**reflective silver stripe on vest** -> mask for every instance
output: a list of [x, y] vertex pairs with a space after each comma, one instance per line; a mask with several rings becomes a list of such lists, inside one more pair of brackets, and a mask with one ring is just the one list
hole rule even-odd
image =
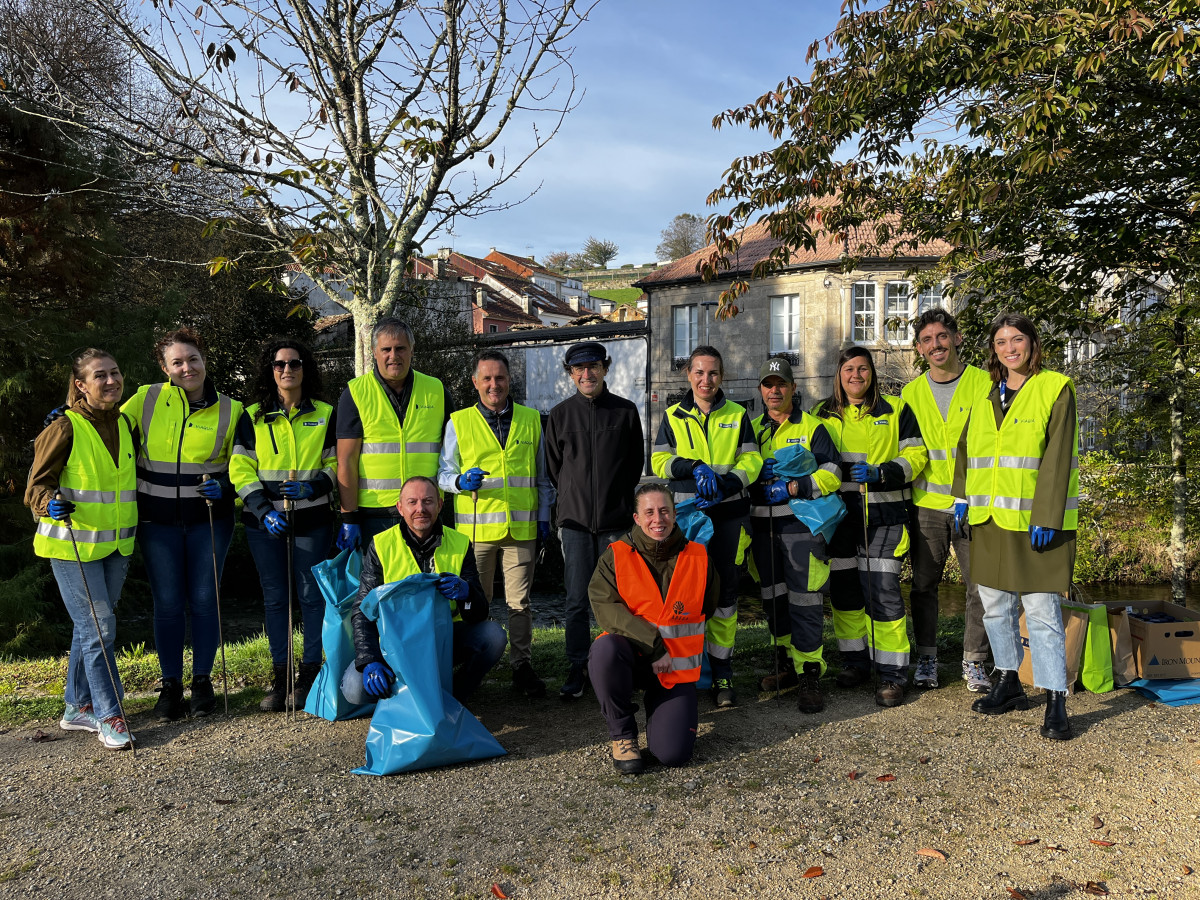
[[873, 557], [868, 558], [860, 556], [857, 560], [857, 568], [861, 571], [869, 571], [873, 574], [887, 573], [899, 575], [901, 570], [901, 560], [897, 559], [884, 559]]
[[751, 506], [751, 516], [761, 518], [784, 518], [791, 517], [793, 514], [789, 506], [786, 503], [777, 505]]
[[138, 482], [138, 492], [152, 497], [160, 497], [174, 499], [179, 495], [179, 488], [174, 485], [160, 485], [139, 479]]
[[504, 485], [504, 481], [503, 477], [492, 477], [488, 478], [484, 478], [481, 482], [480, 487], [481, 490], [495, 490], [502, 489]]
[[919, 437], [909, 438], [899, 440], [898, 445], [899, 449], [902, 450], [917, 447], [923, 447], [924, 445], [923, 439]]
[[987, 468], [991, 468], [993, 464], [993, 458], [989, 456], [990, 457], [968, 457], [967, 467], [971, 469]]
[[[297, 510], [326, 505], [330, 502], [328, 495], [321, 497], [314, 497], [301, 500], [296, 500], [292, 501], [292, 506], [293, 510]], [[275, 509], [282, 512], [286, 512], [286, 501], [279, 499], [272, 499], [272, 504]]]
[[149, 441], [150, 429], [159, 397], [166, 384], [162, 383], [157, 383], [149, 387], [143, 403], [143, 415], [141, 424], [143, 441], [141, 456], [146, 456], [145, 449]]
[[111, 504], [117, 502], [136, 502], [137, 491], [103, 491], [83, 490], [59, 485], [59, 491], [64, 499], [82, 503], [104, 503]]
[[[537, 520], [537, 510], [510, 510], [510, 515], [513, 522], [532, 522]], [[502, 513], [500, 521], [504, 521]]]
[[1065, 505], [1065, 510], [1077, 510], [1079, 497], [1072, 497], [1068, 496]]
[[200, 476], [204, 474], [214, 474], [226, 471], [227, 465], [221, 462], [212, 462], [196, 463], [152, 460], [147, 458], [141, 458], [137, 464], [142, 468], [153, 473], [174, 475], [175, 474]]
[[990, 499], [990, 495], [970, 495], [966, 498], [970, 507], [988, 507]]
[[702, 663], [703, 653], [692, 656], [684, 657], [671, 657], [671, 670], [682, 671], [699, 668]]
[[251, 447], [247, 447], [239, 443], [235, 443], [232, 448], [231, 455], [242, 456], [257, 461], [258, 457], [255, 449]]
[[218, 400], [218, 420], [213, 449], [207, 461], [211, 464], [221, 456], [225, 441], [231, 425], [232, 413], [232, 399], [221, 395]]
[[1005, 456], [999, 456], [996, 460], [996, 464], [1000, 467], [1012, 469], [1021, 469], [1040, 470], [1041, 458], [1037, 457]]
[[906, 491], [902, 490], [898, 491], [880, 491], [872, 490], [868, 484], [868, 500], [870, 505], [901, 502], [907, 499]]
[[[74, 529], [74, 540], [78, 543], [102, 543], [113, 542], [134, 537], [135, 531], [135, 526], [130, 526], [115, 530], [106, 530], [94, 531]], [[40, 535], [50, 539], [62, 541], [70, 541], [73, 533], [64, 525], [51, 524], [44, 521], [39, 521], [37, 530]]]
[[405, 445], [401, 443], [397, 442], [390, 443], [386, 442], [374, 442], [370, 443], [362, 443], [360, 451], [363, 454], [395, 454], [405, 452]]
[[466, 525], [474, 524], [478, 525], [487, 524], [502, 524], [508, 521], [504, 512], [497, 513], [482, 513], [477, 515], [472, 513], [460, 514], [456, 514], [456, 523], [459, 525], [468, 524]]
[[831, 558], [829, 562], [831, 572], [832, 571], [849, 570], [857, 568], [857, 561], [855, 557], [842, 557], [838, 558]]
[[237, 490], [237, 493], [244, 501], [252, 492], [265, 489], [260, 481], [255, 481]]
[[372, 490], [376, 491], [393, 490], [400, 490], [403, 485], [403, 479], [371, 479], [359, 477], [359, 486], [360, 490]]
[[[289, 480], [289, 470], [276, 470], [258, 469], [258, 478], [270, 481], [284, 481]], [[319, 475], [321, 470], [317, 469], [295, 471], [295, 480], [300, 481], [310, 481], [314, 479]]]
[[694, 637], [703, 634], [705, 630], [705, 622], [696, 622], [694, 623], [684, 623], [677, 625], [670, 626], [670, 625], [659, 626], [658, 631], [665, 639], [689, 637]]
[[944, 495], [951, 495], [952, 491], [952, 485], [931, 483], [923, 476], [919, 476], [913, 483], [913, 488], [922, 490], [928, 493], [932, 493]]
[[510, 488], [531, 488], [536, 487], [536, 477], [520, 476], [513, 476], [508, 479], [508, 484]]
[[844, 463], [867, 462], [867, 454], [847, 451], [842, 451], [841, 456]]
[[906, 482], [911, 481], [913, 474], [912, 464], [906, 457], [898, 457], [892, 461], [900, 466], [904, 474], [904, 479]]
[[727, 474], [734, 469], [734, 464], [709, 464], [709, 468], [716, 474]]
[[408, 442], [405, 449], [407, 453], [415, 454], [422, 453], [440, 453], [440, 444], [435, 442]]
[[929, 460], [934, 461], [946, 461], [955, 458], [955, 450], [948, 450], [926, 448]]
[[[1034, 502], [1032, 498], [1025, 498], [1002, 496], [997, 496], [992, 498], [990, 505], [995, 508], [1010, 511], [1024, 511], [1031, 510]], [[986, 499], [985, 503], [980, 505], [986, 505]]]

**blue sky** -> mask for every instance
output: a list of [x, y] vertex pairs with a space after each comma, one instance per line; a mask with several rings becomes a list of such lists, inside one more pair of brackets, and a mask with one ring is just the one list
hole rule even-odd
[[790, 75], [807, 75], [804, 59], [809, 43], [828, 34], [837, 22], [838, 0], [734, 0], [602, 0], [578, 32], [572, 63], [585, 96], [555, 139], [529, 162], [505, 197], [513, 200], [542, 185], [531, 199], [512, 209], [457, 223], [453, 235], [433, 243], [474, 255], [485, 255], [492, 246], [539, 258], [555, 250], [578, 251], [589, 235], [617, 242], [622, 252], [613, 264], [653, 262], [661, 231], [678, 212], [708, 213], [704, 201], [733, 158], [771, 146], [770, 135], [725, 127], [717, 133], [710, 123], [720, 111], [750, 102]]

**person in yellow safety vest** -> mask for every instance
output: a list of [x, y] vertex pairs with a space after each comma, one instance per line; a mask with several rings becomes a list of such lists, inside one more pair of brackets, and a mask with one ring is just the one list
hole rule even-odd
[[[881, 393], [871, 353], [864, 348], [851, 346], [839, 354], [832, 396], [820, 403], [814, 413], [822, 418], [842, 456], [842, 495], [849, 513], [840, 525], [831, 548], [831, 584], [834, 625], [844, 666], [837, 678], [838, 686], [851, 687], [869, 680], [872, 663], [879, 676], [875, 702], [888, 708], [903, 702], [910, 647], [900, 583], [901, 562], [909, 547], [908, 524], [911, 480], [925, 468], [927, 456], [915, 415], [900, 398]], [[859, 485], [867, 485], [865, 509]]]
[[602, 633], [592, 644], [589, 654], [589, 675], [612, 741], [612, 763], [619, 773], [636, 775], [644, 770], [645, 760], [639, 747], [634, 691], [645, 690], [647, 749], [662, 765], [684, 766], [692, 757], [697, 734], [698, 714], [696, 691], [704, 647], [704, 623], [719, 603], [719, 576], [703, 545], [688, 541], [676, 524], [674, 505], [669, 491], [660, 484], [644, 483], [634, 493], [634, 528], [603, 551], [589, 585], [589, 600]]
[[[261, 711], [278, 712], [287, 708], [302, 709], [322, 664], [322, 633], [325, 603], [311, 568], [325, 560], [332, 542], [335, 522], [332, 506], [336, 459], [334, 410], [323, 398], [321, 372], [311, 349], [297, 340], [285, 338], [270, 341], [262, 350], [254, 392], [256, 402], [247, 408], [238, 423], [230, 466], [231, 481], [243, 503], [242, 521], [263, 592], [265, 624], [273, 670], [272, 685], [260, 703]], [[300, 608], [303, 633], [303, 650], [298, 673], [289, 673], [289, 536], [291, 543], [291, 579]], [[294, 674], [294, 696], [288, 697], [289, 678]]]
[[[122, 409], [137, 424], [143, 438], [137, 455], [139, 520], [138, 535], [153, 599], [155, 644], [162, 673], [162, 686], [153, 713], [159, 721], [173, 721], [185, 715], [207, 716], [217, 705], [210, 675], [221, 638], [214, 561], [219, 579], [234, 530], [234, 492], [227, 473], [237, 423], [243, 412], [242, 403], [216, 391], [208, 377], [202, 338], [190, 328], [180, 328], [159, 338], [154, 351], [168, 382], [141, 387]], [[183, 699], [183, 655], [189, 610], [193, 653], [190, 709]]]
[[1019, 610], [1024, 607], [1035, 686], [1048, 691], [1042, 737], [1065, 741], [1073, 736], [1066, 710], [1067, 677], [1065, 636], [1059, 599], [1071, 588], [1075, 555], [1079, 492], [1077, 408], [1074, 383], [1064, 375], [1043, 368], [1041, 343], [1033, 323], [1024, 315], [1005, 313], [993, 321], [989, 336], [992, 391], [973, 406], [969, 422], [958, 448], [954, 486], [955, 518], [959, 531], [970, 530], [972, 569], [983, 603], [983, 616], [999, 677], [989, 693], [972, 704], [975, 711], [992, 715], [1029, 707], [1018, 677], [1023, 651], [1018, 628]]
[[416, 474], [436, 479], [441, 437], [453, 406], [450, 395], [440, 380], [412, 369], [415, 341], [411, 326], [396, 317], [382, 318], [372, 329], [373, 370], [351, 380], [342, 394], [337, 407], [337, 476], [342, 522], [337, 538], [338, 549], [365, 545], [374, 535], [399, 523], [396, 505], [403, 481]]
[[453, 624], [452, 649], [453, 678], [452, 695], [461, 702], [467, 701], [502, 655], [507, 640], [503, 627], [488, 618], [489, 605], [481, 585], [470, 540], [456, 530], [442, 527], [439, 518], [443, 504], [435, 481], [424, 476], [414, 476], [404, 483], [398, 503], [401, 523], [375, 536], [365, 550], [358, 593], [351, 614], [356, 657], [343, 674], [341, 688], [348, 701], [359, 706], [387, 696], [396, 677], [380, 651], [378, 625], [360, 612], [361, 602], [375, 587], [396, 582], [417, 573], [438, 574], [437, 590], [451, 605]]
[[547, 471], [540, 412], [511, 401], [508, 359], [499, 351], [486, 350], [477, 355], [471, 379], [479, 398], [476, 404], [453, 413], [443, 435], [438, 484], [443, 491], [454, 494], [456, 530], [471, 538], [484, 591], [490, 603], [497, 564], [503, 567], [513, 689], [533, 698], [545, 696], [545, 684], [531, 665], [532, 619], [530, 600], [538, 544], [548, 539], [555, 492]]
[[[73, 628], [64, 692], [65, 710], [59, 724], [61, 730], [95, 732], [104, 747], [123, 750], [134, 742], [119, 707], [123, 692], [113, 652], [116, 620], [115, 610], [129, 567], [137, 522], [135, 434], [131, 421], [117, 410], [123, 393], [123, 377], [115, 360], [105, 351], [89, 348], [74, 355], [65, 414], [51, 421], [34, 442], [34, 459], [23, 501], [39, 519], [33, 543], [35, 555], [48, 559]], [[93, 604], [100, 629], [91, 617]]]
[[[765, 615], [776, 648], [778, 675], [768, 675], [759, 686], [764, 692], [798, 686], [798, 710], [813, 715], [825, 708], [819, 680], [825, 670], [822, 645], [825, 596], [828, 592], [829, 568], [825, 538], [810, 531], [792, 512], [787, 503], [794, 498], [813, 499], [837, 492], [841, 484], [841, 457], [823, 422], [801, 409], [790, 362], [782, 358], [770, 358], [761, 366], [759, 388], [765, 412], [751, 422], [764, 464], [758, 480], [751, 487], [752, 550], [760, 582]], [[796, 479], [779, 478], [774, 473], [775, 452], [796, 444], [812, 452], [818, 467], [813, 473]]]
[[706, 647], [712, 671], [712, 700], [717, 707], [736, 706], [732, 661], [737, 625], [739, 569], [748, 540], [750, 502], [746, 488], [758, 478], [763, 462], [746, 409], [726, 398], [720, 387], [723, 379], [723, 360], [717, 348], [703, 344], [692, 351], [685, 370], [690, 387], [684, 399], [665, 410], [652, 450], [652, 470], [658, 477], [667, 479], [676, 504], [693, 497], [711, 520], [715, 531], [706, 548], [721, 578], [721, 601], [708, 621]]
[[952, 488], [956, 450], [974, 403], [988, 394], [992, 382], [984, 370], [963, 364], [957, 352], [962, 340], [955, 317], [942, 308], [932, 308], [921, 314], [914, 324], [915, 348], [930, 368], [902, 388], [901, 396], [916, 416], [929, 457], [928, 464], [911, 483], [914, 511], [911, 539], [912, 583], [909, 600], [917, 657], [913, 686], [926, 689], [938, 688], [937, 637], [940, 585], [952, 543], [966, 588], [962, 668], [962, 676], [971, 692], [988, 692], [992, 684], [986, 669], [990, 649], [982, 620], [982, 607], [977, 587], [970, 576], [969, 541], [954, 536]]

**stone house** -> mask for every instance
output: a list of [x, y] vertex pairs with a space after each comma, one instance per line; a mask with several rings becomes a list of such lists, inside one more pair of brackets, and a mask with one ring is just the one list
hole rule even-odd
[[[915, 373], [910, 321], [927, 308], [941, 304], [940, 288], [916, 291], [908, 273], [932, 267], [951, 247], [941, 241], [921, 246], [896, 258], [861, 256], [844, 272], [847, 244], [831, 236], [820, 236], [815, 250], [794, 250], [789, 264], [781, 273], [762, 279], [750, 279], [752, 268], [779, 244], [761, 223], [743, 231], [741, 248], [720, 280], [704, 283], [697, 269], [710, 247], [652, 271], [635, 283], [647, 293], [651, 329], [651, 421], [657, 423], [668, 405], [677, 401], [688, 386], [681, 367], [696, 344], [713, 344], [722, 354], [725, 366], [724, 389], [728, 397], [746, 406], [754, 417], [762, 412], [757, 385], [757, 370], [768, 356], [782, 355], [791, 361], [805, 408], [831, 393], [837, 356], [843, 347], [855, 344], [871, 348], [884, 390], [896, 390]], [[740, 314], [724, 321], [714, 319], [720, 294], [737, 279], [748, 279], [749, 289], [737, 302]]]

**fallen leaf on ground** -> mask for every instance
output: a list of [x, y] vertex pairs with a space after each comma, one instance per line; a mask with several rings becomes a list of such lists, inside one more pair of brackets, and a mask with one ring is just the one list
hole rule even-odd
[[1027, 900], [1026, 895], [1022, 893], [1022, 892], [1011, 887], [1006, 887], [1006, 889], [1013, 899], [1014, 900]]
[[507, 900], [507, 896], [497, 883], [493, 883], [491, 887], [491, 891], [493, 895], [501, 900]]
[[855, 780], [859, 778], [860, 774], [856, 770], [852, 770], [852, 771], [848, 773], [847, 777], [851, 780]]
[[1040, 842], [1040, 838], [1034, 838], [1030, 839], [1025, 839], [1016, 841], [1015, 844], [1018, 846], [1024, 846], [1029, 845], [1036, 844]]
[[1193, 872], [1192, 868], [1186, 865], [1181, 865], [1181, 871], [1183, 875], [1189, 875]]
[[1088, 881], [1082, 889], [1084, 893], [1096, 896], [1105, 896], [1109, 895], [1109, 891], [1103, 883]]
[[813, 878], [822, 876], [824, 874], [822, 866], [810, 866], [803, 874], [803, 878]]
[[1093, 829], [1099, 829], [1104, 827], [1104, 823], [1098, 815], [1093, 815]]
[[814, 758], [813, 762], [816, 763], [820, 763], [822, 760], [822, 756], [819, 755], [815, 757]]
[[1049, 850], [1066, 853], [1068, 849], [1057, 844], [1048, 847]]
[[748, 849], [752, 850], [757, 848], [757, 846], [756, 842], [752, 841], [751, 840], [748, 844]]
[[896, 780], [896, 775], [888, 773], [890, 774], [884, 774], [877, 777], [877, 781], [882, 782], [888, 782]]
[[919, 758], [919, 763], [923, 764], [927, 764], [930, 760], [930, 756], [923, 756]]
[[1090, 842], [1091, 843], [1098, 846], [1107, 847], [1114, 846], [1114, 842], [1105, 840], [1091, 839]]
[[25, 737], [25, 740], [37, 743], [51, 742], [59, 740], [59, 737], [53, 734], [37, 729], [33, 735]]
[[229, 805], [233, 804], [237, 802], [235, 799], [214, 798], [216, 803], [220, 805]]
[[942, 851], [932, 848], [920, 848], [917, 852], [918, 855], [924, 856], [945, 861], [947, 856]]

